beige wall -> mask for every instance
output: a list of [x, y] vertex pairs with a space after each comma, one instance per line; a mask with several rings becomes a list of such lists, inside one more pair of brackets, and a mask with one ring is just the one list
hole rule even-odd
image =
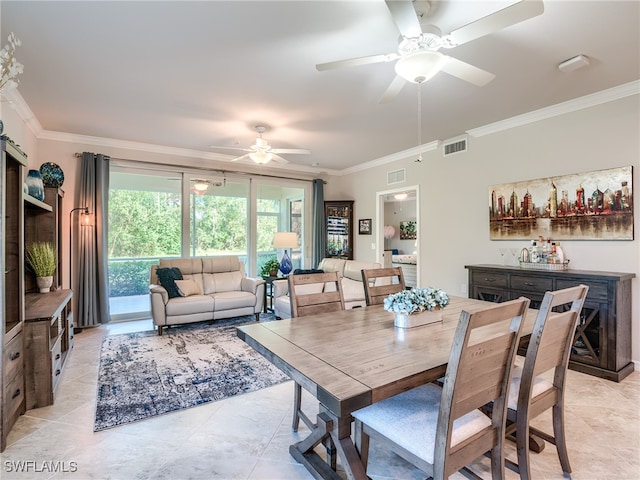
[[[498, 248], [523, 248], [526, 241], [489, 241], [488, 216], [488, 187], [495, 184], [632, 165], [634, 169], [635, 183], [634, 201], [636, 237], [635, 241], [561, 241], [573, 269], [631, 272], [640, 277], [640, 244], [638, 226], [640, 203], [638, 176], [640, 164], [640, 120], [639, 99], [637, 95], [479, 138], [470, 138], [468, 152], [443, 158], [440, 150], [425, 153], [421, 164], [415, 163], [413, 157], [349, 175], [330, 178], [325, 193], [327, 199], [354, 199], [355, 218], [376, 218], [376, 192], [387, 190], [386, 171], [406, 167], [407, 185], [419, 184], [420, 191], [419, 226], [420, 284], [436, 286], [456, 295], [466, 296], [461, 286], [467, 284], [467, 264], [502, 263]], [[633, 279], [633, 359], [640, 362], [640, 333], [639, 278]], [[371, 236], [355, 236], [355, 259], [374, 260], [376, 252], [371, 249]], [[374, 223], [374, 230], [381, 227]]]
[[[525, 241], [489, 241], [488, 220], [488, 185], [633, 165], [637, 191], [640, 162], [640, 111], [638, 94], [597, 106], [482, 137], [469, 139], [469, 152], [442, 158], [440, 150], [423, 154], [423, 163], [415, 163], [413, 157], [348, 175], [329, 177], [324, 196], [329, 200], [355, 200], [354, 220], [361, 218], [374, 218], [374, 230], [380, 227], [376, 222], [376, 192], [389, 190], [386, 180], [386, 171], [406, 167], [407, 186], [420, 185], [419, 228], [420, 284], [437, 286], [454, 295], [466, 295], [461, 286], [467, 284], [466, 264], [501, 263], [498, 248], [523, 248]], [[99, 147], [76, 143], [37, 139], [16, 112], [5, 103], [0, 105], [0, 114], [5, 124], [5, 133], [29, 153], [29, 168], [38, 168], [41, 163], [51, 161], [60, 165], [65, 173], [63, 217], [63, 228], [68, 229], [68, 211], [73, 208], [80, 163], [73, 154], [84, 151], [100, 152], [119, 158], [215, 167], [210, 161], [111, 147]], [[637, 232], [635, 241], [562, 241], [572, 268], [640, 273], [640, 243]], [[639, 279], [633, 279], [633, 359], [640, 362]], [[371, 244], [376, 241], [376, 235], [359, 235], [355, 233], [355, 258], [365, 261], [378, 260]], [[640, 213], [640, 195], [634, 192], [634, 210]], [[63, 244], [63, 252], [67, 257], [68, 244]]]

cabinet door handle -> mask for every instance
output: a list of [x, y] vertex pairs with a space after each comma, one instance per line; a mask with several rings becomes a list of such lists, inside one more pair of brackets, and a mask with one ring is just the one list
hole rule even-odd
[[18, 388], [15, 392], [12, 397], [12, 400], [16, 398], [21, 395], [21, 390]]
[[489, 282], [495, 282], [495, 278], [485, 278], [482, 280]]
[[20, 358], [20, 352], [16, 352], [12, 354], [9, 356], [11, 362], [12, 361], [19, 359], [17, 358]]
[[524, 285], [529, 286], [536, 286], [536, 284], [532, 282], [524, 282]]

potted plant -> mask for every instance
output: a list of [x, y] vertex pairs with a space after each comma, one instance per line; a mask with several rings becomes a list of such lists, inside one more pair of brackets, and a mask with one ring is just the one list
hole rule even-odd
[[263, 265], [260, 272], [261, 276], [265, 277], [270, 276], [277, 276], [278, 270], [280, 265], [276, 257], [272, 257], [267, 260]]
[[53, 282], [53, 274], [56, 268], [55, 251], [52, 243], [48, 242], [35, 242], [28, 245], [25, 253], [27, 265], [34, 272], [40, 293], [48, 293]]
[[394, 323], [396, 327], [407, 328], [427, 324], [442, 320], [442, 309], [449, 304], [449, 297], [445, 291], [431, 287], [421, 288], [414, 287], [414, 288], [389, 295], [384, 301], [383, 307], [387, 311], [394, 313]]

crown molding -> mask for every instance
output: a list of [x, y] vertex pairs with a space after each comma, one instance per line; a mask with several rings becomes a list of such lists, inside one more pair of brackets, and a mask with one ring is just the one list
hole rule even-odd
[[640, 94], [640, 81], [634, 81], [625, 84], [563, 102], [555, 105], [519, 115], [470, 130], [466, 132], [473, 137], [481, 137], [547, 119], [581, 110], [630, 96]]
[[[38, 120], [17, 89], [4, 93], [12, 106], [37, 139], [42, 139], [130, 150], [167, 155], [229, 162], [233, 157], [228, 155], [174, 147], [75, 134], [44, 130]], [[480, 137], [488, 135], [606, 103], [630, 96], [640, 94], [640, 79], [625, 84], [520, 115], [465, 131], [472, 137]], [[292, 165], [285, 167], [274, 164], [275, 168], [286, 170], [337, 176], [344, 176], [438, 149], [442, 141], [437, 140], [375, 159], [346, 169], [338, 170]]]

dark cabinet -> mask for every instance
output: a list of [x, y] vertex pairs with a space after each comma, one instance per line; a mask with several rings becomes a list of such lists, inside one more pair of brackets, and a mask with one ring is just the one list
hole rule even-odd
[[568, 270], [546, 271], [494, 265], [471, 265], [466, 267], [469, 271], [469, 291], [472, 298], [496, 302], [501, 302], [524, 296], [531, 299], [531, 308], [538, 308], [546, 291], [557, 290], [583, 284], [589, 286], [587, 298], [575, 333], [569, 368], [611, 380], [620, 381], [635, 369], [631, 359], [631, 281], [636, 275], [632, 273]]
[[353, 260], [353, 201], [324, 201], [325, 211], [326, 249], [325, 257], [340, 258]]

